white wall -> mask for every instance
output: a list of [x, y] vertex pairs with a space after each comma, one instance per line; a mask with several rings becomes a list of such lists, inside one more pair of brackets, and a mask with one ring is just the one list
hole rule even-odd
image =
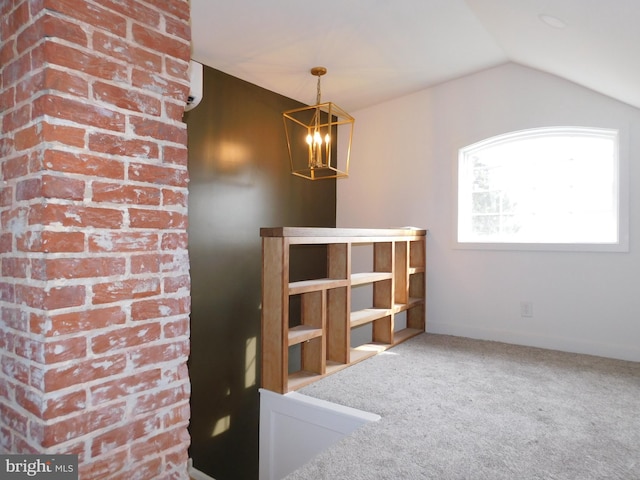
[[[515, 64], [507, 64], [353, 113], [356, 119], [350, 179], [338, 181], [337, 221], [338, 227], [389, 227], [413, 225], [429, 229], [428, 246], [427, 331], [500, 341], [640, 361], [640, 214], [637, 208], [640, 202], [640, 110], [553, 76]], [[488, 137], [515, 130], [551, 125], [578, 125], [621, 129], [622, 136], [621, 151], [629, 155], [630, 252], [626, 253], [593, 253], [459, 250], [454, 248], [454, 166], [459, 148]], [[521, 318], [520, 301], [533, 301], [533, 318]]]

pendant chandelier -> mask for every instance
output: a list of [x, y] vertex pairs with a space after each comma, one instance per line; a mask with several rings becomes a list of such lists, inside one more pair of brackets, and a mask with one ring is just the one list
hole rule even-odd
[[312, 75], [317, 76], [317, 88], [316, 105], [295, 109], [284, 112], [283, 116], [292, 174], [304, 178], [312, 180], [339, 178], [344, 178], [348, 176], [350, 154], [354, 122], [354, 118], [336, 105], [330, 102], [321, 103], [321, 77], [327, 73], [327, 69], [323, 67], [315, 67], [310, 70]]

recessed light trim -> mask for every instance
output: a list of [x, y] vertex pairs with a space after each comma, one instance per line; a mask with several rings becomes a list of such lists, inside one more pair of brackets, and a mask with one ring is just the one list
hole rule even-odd
[[544, 23], [554, 28], [561, 29], [566, 28], [567, 24], [562, 20], [554, 16], [546, 14], [540, 14], [539, 19]]

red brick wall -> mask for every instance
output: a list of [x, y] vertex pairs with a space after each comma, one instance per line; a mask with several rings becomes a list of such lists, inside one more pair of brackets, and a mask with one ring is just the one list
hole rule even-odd
[[3, 0], [0, 4], [0, 108], [1, 118], [0, 155], [0, 451], [19, 453], [78, 453], [81, 479], [186, 479], [190, 387], [186, 363], [189, 349], [190, 280], [187, 247], [187, 170], [186, 127], [181, 120], [188, 91], [188, 62], [190, 54], [189, 0]]

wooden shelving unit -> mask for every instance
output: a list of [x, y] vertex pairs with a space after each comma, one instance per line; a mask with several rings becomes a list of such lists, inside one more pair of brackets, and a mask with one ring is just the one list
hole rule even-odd
[[[426, 230], [414, 229], [349, 229], [293, 227], [261, 228], [262, 246], [262, 329], [261, 369], [262, 387], [280, 393], [292, 391], [378, 353], [425, 331]], [[290, 282], [290, 250], [292, 245], [327, 245], [327, 267], [326, 278]], [[352, 246], [371, 244], [373, 253], [373, 272], [352, 272]], [[352, 311], [352, 286], [372, 285], [371, 307]], [[366, 324], [371, 324], [372, 342], [351, 349], [351, 330]], [[289, 351], [295, 345], [300, 345], [300, 370], [289, 372]], [[290, 301], [295, 296], [300, 298], [299, 324], [290, 326]], [[406, 328], [396, 329], [394, 319], [403, 311], [406, 316]]]

